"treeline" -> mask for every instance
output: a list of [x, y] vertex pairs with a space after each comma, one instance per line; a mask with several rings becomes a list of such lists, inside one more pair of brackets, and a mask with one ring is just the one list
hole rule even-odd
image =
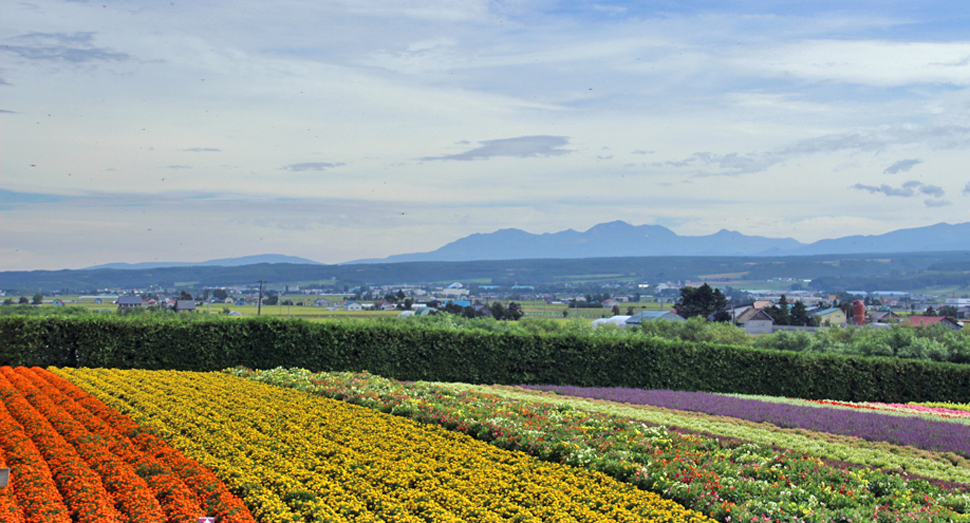
[[926, 401], [970, 402], [970, 366], [889, 358], [870, 358], [829, 354], [811, 354], [649, 337], [577, 335], [571, 332], [534, 334], [488, 332], [480, 329], [448, 329], [413, 323], [328, 322], [314, 323], [299, 320], [210, 318], [189, 320], [161, 317], [32, 317], [10, 316], [0, 318], [0, 365], [16, 365], [164, 369], [210, 371], [240, 365], [261, 369], [298, 366], [316, 371], [366, 371], [402, 380], [455, 381], [474, 383], [543, 384], [713, 391], [820, 399], [899, 402]]
[[685, 322], [663, 322], [657, 321], [645, 323], [629, 334], [654, 336], [670, 339], [740, 345], [757, 348], [807, 353], [821, 353], [860, 356], [876, 356], [970, 364], [970, 329], [955, 331], [942, 326], [924, 327], [920, 328], [898, 325], [888, 329], [879, 329], [866, 326], [860, 327], [828, 327], [819, 329], [814, 332], [802, 331], [779, 331], [772, 334], [749, 336], [740, 328], [728, 323], [707, 322], [700, 318], [692, 318]]
[[[420, 284], [447, 281], [486, 281], [511, 284], [509, 273], [514, 272], [516, 282], [532, 285], [548, 284], [573, 285], [580, 281], [648, 281], [652, 283], [691, 279], [696, 279], [699, 275], [737, 273], [747, 280], [782, 278], [813, 279], [812, 287], [818, 286], [816, 280], [842, 285], [844, 277], [847, 288], [860, 288], [850, 283], [862, 277], [867, 281], [891, 284], [902, 276], [921, 278], [928, 283], [966, 281], [967, 274], [961, 271], [970, 257], [966, 252], [882, 254], [880, 255], [843, 255], [762, 257], [675, 256], [595, 258], [585, 259], [541, 259], [456, 262], [422, 262], [328, 265], [267, 263], [230, 267], [197, 266], [144, 269], [101, 269], [45, 271], [0, 271], [0, 290], [90, 290], [106, 288], [138, 288], [153, 285], [174, 289], [176, 282], [194, 282], [198, 288], [253, 284], [263, 279], [275, 283], [328, 281], [350, 286], [391, 284], [405, 282]], [[954, 273], [933, 279], [920, 273], [930, 267], [953, 268]]]
[[862, 290], [867, 292], [884, 291], [908, 291], [912, 289], [924, 289], [936, 287], [947, 287], [970, 288], [970, 273], [962, 270], [952, 271], [920, 271], [916, 273], [905, 273], [881, 275], [868, 277], [850, 276], [829, 276], [813, 279], [809, 286], [814, 289], [833, 291], [845, 291], [849, 289]]

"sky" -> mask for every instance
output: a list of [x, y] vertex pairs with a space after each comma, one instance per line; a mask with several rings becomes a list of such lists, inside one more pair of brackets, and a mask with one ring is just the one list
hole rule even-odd
[[708, 235], [723, 229], [802, 242], [970, 220], [970, 4], [957, 0], [676, 1], [434, 0], [37, 1], [23, 0], [0, 5], [0, 270], [73, 269], [111, 262], [198, 261], [272, 252], [330, 263], [432, 250], [470, 234], [515, 227], [532, 233], [580, 230], [610, 221], [662, 225], [681, 235]]

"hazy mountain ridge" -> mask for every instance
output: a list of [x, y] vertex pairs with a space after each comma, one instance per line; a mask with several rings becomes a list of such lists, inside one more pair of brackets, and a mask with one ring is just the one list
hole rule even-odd
[[[570, 229], [552, 233], [533, 234], [516, 228], [501, 229], [491, 233], [476, 233], [449, 243], [431, 252], [393, 255], [382, 259], [365, 259], [346, 262], [340, 265], [413, 262], [445, 262], [540, 259], [563, 259], [668, 256], [788, 256], [834, 254], [940, 252], [970, 250], [970, 222], [952, 225], [943, 223], [918, 228], [902, 229], [879, 235], [856, 235], [833, 239], [826, 239], [806, 244], [791, 238], [772, 238], [748, 235], [725, 229], [705, 236], [681, 236], [661, 225], [632, 225], [622, 221], [597, 224], [583, 233]], [[235, 258], [214, 259], [203, 262], [168, 262], [112, 263], [89, 267], [82, 270], [110, 269], [135, 270], [175, 267], [233, 267], [265, 263], [278, 263], [324, 265], [305, 258], [275, 254], [262, 254]]]
[[299, 257], [276, 254], [263, 254], [234, 258], [215, 259], [202, 262], [152, 262], [130, 263], [111, 263], [88, 267], [80, 270], [112, 269], [131, 270], [151, 269], [173, 267], [215, 266], [224, 267], [233, 267], [264, 263], [281, 263], [322, 265], [318, 262]]
[[746, 235], [739, 232], [723, 229], [714, 234], [702, 236], [681, 236], [660, 225], [631, 225], [621, 220], [597, 225], [584, 232], [570, 229], [554, 233], [533, 234], [517, 229], [502, 229], [490, 234], [477, 233], [447, 244], [431, 252], [395, 255], [380, 259], [357, 260], [349, 263], [385, 263], [431, 261], [509, 260], [518, 259], [627, 257], [652, 256], [763, 256], [916, 252], [927, 251], [957, 251], [970, 249], [970, 222], [955, 225], [941, 223], [925, 227], [902, 229], [879, 235], [857, 235], [805, 244], [791, 238], [773, 238]]

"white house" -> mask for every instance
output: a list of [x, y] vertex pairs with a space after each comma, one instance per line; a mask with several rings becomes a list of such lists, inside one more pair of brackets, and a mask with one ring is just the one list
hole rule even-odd
[[362, 311], [363, 307], [360, 303], [356, 302], [349, 302], [344, 305], [344, 310], [347, 311]]
[[745, 332], [749, 334], [769, 334], [773, 332], [774, 320], [763, 309], [748, 309], [735, 319], [736, 324], [744, 328]]

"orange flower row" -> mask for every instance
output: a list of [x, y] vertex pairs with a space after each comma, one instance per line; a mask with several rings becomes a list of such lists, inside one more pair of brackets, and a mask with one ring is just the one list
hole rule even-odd
[[221, 522], [252, 523], [253, 519], [247, 510], [214, 475], [115, 411], [68, 382], [43, 369], [0, 367], [0, 408], [0, 428], [0, 450], [5, 451], [15, 466], [11, 487], [7, 489], [13, 493], [9, 518], [4, 511], [6, 506], [0, 497], [0, 520], [30, 523], [105, 522], [144, 522], [195, 523], [200, 515], [216, 516]]
[[49, 466], [63, 500], [70, 510], [71, 519], [80, 523], [120, 523], [121, 517], [105, 488], [99, 475], [90, 468], [78, 454], [75, 448], [66, 441], [53, 427], [4, 376], [0, 376], [0, 392], [11, 415], [17, 420], [34, 443]]
[[[63, 409], [53, 403], [50, 397], [37, 387], [32, 377], [38, 380], [28, 369], [22, 368], [16, 372], [8, 367], [0, 368], [0, 384], [7, 380], [23, 394], [30, 399], [30, 403], [77, 452], [79, 457], [96, 473], [100, 476], [101, 482], [111, 497], [112, 505], [118, 509], [123, 520], [135, 523], [148, 523], [162, 521], [163, 517], [161, 506], [152, 494], [144, 480], [136, 474], [132, 466], [118, 457], [98, 439], [92, 437], [91, 432]], [[43, 379], [40, 384], [43, 388]]]
[[57, 523], [70, 523], [67, 510], [57, 489], [50, 470], [37, 448], [21, 427], [11, 416], [1, 400], [0, 403], [0, 449], [4, 454], [4, 465], [16, 468], [15, 478], [17, 489], [16, 493], [12, 485], [2, 489], [3, 496], [6, 501], [3, 510], [4, 521], [36, 523], [44, 522]]
[[165, 512], [166, 520], [170, 522], [183, 521], [195, 522], [198, 515], [206, 513], [200, 506], [196, 493], [186, 485], [180, 476], [169, 468], [163, 467], [153, 456], [153, 452], [145, 452], [121, 432], [137, 433], [142, 429], [129, 419], [113, 410], [72, 384], [42, 369], [32, 369], [35, 376], [44, 379], [48, 385], [57, 388], [64, 396], [59, 404], [96, 436], [100, 437], [113, 453], [132, 466], [143, 479]]
[[[101, 430], [114, 432], [116, 437], [129, 440], [146, 461], [139, 462], [138, 473], [149, 477], [158, 484], [160, 501], [190, 498], [202, 508], [199, 512], [182, 510], [187, 516], [179, 519], [170, 515], [168, 521], [190, 521], [196, 523], [198, 513], [205, 513], [216, 518], [221, 523], [254, 523], [253, 517], [239, 498], [230, 493], [225, 484], [212, 472], [186, 456], [130, 419], [111, 408], [70, 382], [44, 369], [35, 367], [30, 370], [66, 396], [73, 399], [87, 411], [100, 420], [105, 427]], [[188, 495], [172, 487], [176, 484], [185, 485]]]

